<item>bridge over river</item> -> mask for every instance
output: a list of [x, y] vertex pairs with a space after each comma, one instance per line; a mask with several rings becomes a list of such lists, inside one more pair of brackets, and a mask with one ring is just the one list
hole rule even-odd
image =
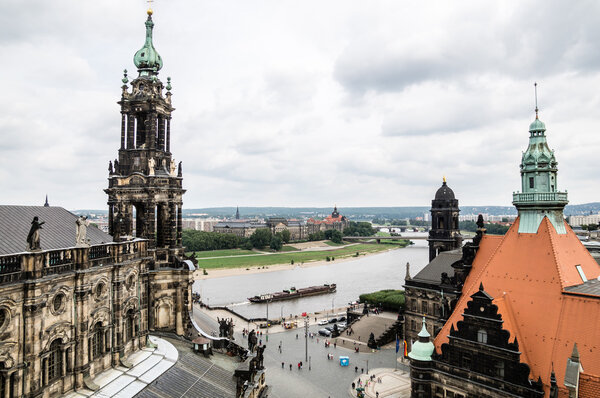
[[386, 236], [373, 236], [359, 237], [347, 236], [343, 237], [343, 240], [353, 242], [357, 241], [361, 241], [376, 240], [377, 243], [381, 243], [382, 240], [386, 240], [390, 241], [397, 240], [428, 240], [428, 234], [412, 235], [404, 235]]

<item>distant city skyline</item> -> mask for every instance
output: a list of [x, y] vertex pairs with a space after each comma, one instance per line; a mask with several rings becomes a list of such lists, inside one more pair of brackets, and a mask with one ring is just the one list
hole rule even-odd
[[[444, 175], [461, 204], [511, 206], [512, 192], [520, 190], [519, 161], [528, 141], [528, 125], [534, 118], [533, 82], [537, 81], [541, 121], [546, 122], [548, 142], [558, 161], [558, 189], [568, 191], [571, 204], [598, 202], [597, 162], [600, 145], [595, 126], [600, 125], [600, 52], [598, 48], [600, 4], [591, 1], [555, 3], [537, 1], [489, 4], [478, 2], [409, 4], [390, 1], [331, 1], [191, 2], [154, 1], [154, 43], [164, 62], [159, 78], [172, 77], [173, 95], [172, 150], [177, 162], [183, 161], [184, 208], [269, 206], [308, 207], [428, 206]], [[138, 75], [131, 58], [143, 44], [147, 2], [109, 0], [102, 2], [41, 1], [0, 3], [0, 46], [4, 61], [4, 94], [0, 99], [0, 176], [2, 204], [43, 205], [47, 193], [51, 205], [74, 209], [106, 209], [107, 166], [119, 147], [120, 129], [119, 105], [122, 70], [126, 68], [131, 79]]]

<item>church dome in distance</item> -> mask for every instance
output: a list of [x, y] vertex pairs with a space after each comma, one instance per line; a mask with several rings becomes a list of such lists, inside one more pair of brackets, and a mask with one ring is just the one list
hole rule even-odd
[[447, 185], [445, 178], [444, 178], [442, 186], [438, 189], [435, 195], [435, 199], [438, 200], [454, 200], [455, 196], [453, 190], [449, 187]]

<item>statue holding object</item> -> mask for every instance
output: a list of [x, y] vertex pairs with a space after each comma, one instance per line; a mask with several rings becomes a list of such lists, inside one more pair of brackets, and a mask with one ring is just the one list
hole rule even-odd
[[40, 234], [39, 230], [42, 229], [42, 225], [46, 222], [39, 222], [39, 217], [35, 216], [32, 221], [30, 230], [27, 237], [27, 250], [34, 251], [41, 250], [40, 239]]

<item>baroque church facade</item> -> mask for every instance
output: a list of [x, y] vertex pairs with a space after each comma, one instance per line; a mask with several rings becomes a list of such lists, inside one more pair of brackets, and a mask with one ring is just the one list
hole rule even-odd
[[[163, 62], [152, 44], [153, 14], [148, 10], [145, 44], [134, 56], [139, 75], [130, 84], [125, 74], [121, 96], [121, 137], [117, 160], [109, 165], [108, 203], [110, 236], [91, 226], [87, 228], [87, 240], [75, 244], [75, 216], [58, 207], [4, 206], [0, 211], [11, 215], [0, 219], [3, 242], [0, 246], [0, 398], [24, 397], [52, 397], [80, 388], [94, 389], [93, 378], [110, 367], [129, 366], [128, 355], [148, 345], [148, 334], [154, 331], [170, 332], [182, 336], [190, 335], [192, 324], [190, 317], [193, 265], [182, 258], [181, 226], [182, 180], [181, 162], [176, 166], [170, 150], [171, 86], [168, 78], [166, 87], [157, 76]], [[46, 223], [40, 234], [40, 248], [24, 251], [28, 225], [32, 214]]]

